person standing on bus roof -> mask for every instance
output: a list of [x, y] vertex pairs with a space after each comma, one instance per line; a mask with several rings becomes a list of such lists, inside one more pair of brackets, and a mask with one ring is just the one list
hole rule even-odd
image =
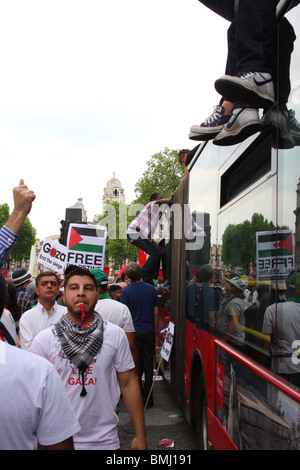
[[[279, 0], [270, 0], [266, 1], [256, 0], [220, 0], [199, 0], [206, 6], [231, 22], [228, 32], [228, 54], [225, 75], [215, 81], [215, 88], [222, 96], [220, 103], [211, 115], [202, 123], [191, 127], [189, 137], [193, 140], [207, 140], [214, 139], [215, 145], [231, 145], [236, 144], [262, 129], [262, 124], [269, 124], [278, 123], [280, 132], [279, 148], [290, 148], [296, 145], [300, 145], [300, 126], [295, 118], [294, 111], [287, 109], [286, 105], [291, 88], [289, 76], [290, 60], [293, 49], [293, 44], [296, 38], [293, 28], [286, 18], [282, 19], [279, 25], [279, 76], [280, 84], [278, 97], [273, 87], [277, 80], [276, 39], [276, 6]], [[258, 108], [263, 108], [265, 112], [262, 122], [259, 118]], [[271, 109], [276, 100], [278, 101], [279, 111]], [[300, 1], [296, 0], [291, 7], [297, 6]]]

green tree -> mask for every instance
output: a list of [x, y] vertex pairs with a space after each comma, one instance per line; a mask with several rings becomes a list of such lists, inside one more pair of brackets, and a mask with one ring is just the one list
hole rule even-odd
[[5, 223], [9, 217], [10, 213], [8, 204], [5, 203], [5, 204], [0, 205], [0, 227], [2, 227]]
[[[36, 231], [32, 224], [27, 216], [20, 230], [18, 235], [19, 235], [17, 243], [13, 246], [10, 252], [11, 259], [17, 262], [24, 260], [29, 260], [32, 245], [34, 245], [36, 240]], [[0, 228], [4, 225], [10, 214], [9, 210], [9, 206], [6, 204], [2, 204], [0, 207]]]
[[235, 224], [229, 224], [225, 230], [222, 239], [222, 260], [225, 265], [233, 267], [242, 267], [246, 273], [250, 264], [255, 265], [256, 253], [256, 232], [274, 230], [275, 227], [273, 223], [264, 218], [263, 214], [254, 213], [252, 216], [251, 221], [246, 220], [242, 223], [234, 225]]
[[164, 198], [167, 198], [171, 196], [179, 184], [184, 171], [184, 165], [180, 164], [178, 160], [178, 150], [171, 150], [166, 147], [161, 151], [154, 154], [147, 163], [147, 169], [142, 176], [137, 182], [135, 186], [135, 192], [137, 196], [136, 202], [144, 205], [149, 202], [151, 194], [155, 192], [161, 193]]

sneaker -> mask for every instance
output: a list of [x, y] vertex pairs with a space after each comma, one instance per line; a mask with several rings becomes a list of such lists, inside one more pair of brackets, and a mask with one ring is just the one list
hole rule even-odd
[[261, 131], [262, 128], [257, 109], [247, 108], [235, 108], [233, 112], [232, 116], [229, 121], [224, 127], [222, 131], [215, 137], [213, 143], [220, 146], [234, 145], [243, 141], [250, 136], [255, 133]]
[[214, 111], [204, 122], [199, 125], [193, 125], [190, 129], [189, 139], [194, 140], [202, 140], [204, 141], [212, 139], [222, 130], [225, 124], [229, 121], [230, 117], [229, 115], [224, 115], [225, 110], [223, 106], [219, 105], [214, 107]]
[[295, 115], [295, 111], [293, 110], [289, 110], [288, 113], [288, 123], [289, 129], [294, 141], [295, 145], [298, 146], [300, 145], [300, 125], [298, 121], [296, 120]]
[[232, 76], [226, 75], [216, 80], [215, 85], [216, 90], [227, 100], [234, 102], [239, 101], [243, 101], [256, 108], [266, 108], [274, 104], [274, 87], [272, 77], [269, 73], [249, 72], [239, 75], [241, 76]]
[[272, 109], [263, 116], [262, 122], [263, 126], [272, 126], [272, 144], [273, 148], [280, 149], [289, 149], [295, 146], [294, 140], [289, 128], [289, 112], [276, 109]]

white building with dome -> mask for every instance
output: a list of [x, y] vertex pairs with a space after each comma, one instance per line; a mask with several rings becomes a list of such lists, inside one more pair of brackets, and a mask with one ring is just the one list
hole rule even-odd
[[103, 199], [102, 197], [103, 205], [106, 201], [113, 202], [125, 202], [125, 198], [124, 189], [121, 184], [120, 180], [115, 177], [115, 172], [113, 172], [113, 178], [109, 179], [104, 189]]

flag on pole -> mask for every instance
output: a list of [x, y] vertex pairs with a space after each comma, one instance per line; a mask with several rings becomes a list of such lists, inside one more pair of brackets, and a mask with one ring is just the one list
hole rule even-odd
[[125, 271], [126, 266], [127, 266], [128, 261], [127, 258], [121, 269], [118, 275], [119, 278]]
[[71, 264], [78, 265], [90, 269], [97, 269], [95, 268], [103, 269], [106, 243], [107, 229], [103, 226], [99, 226], [80, 224], [70, 224], [68, 233], [67, 244], [68, 253], [67, 266]]
[[274, 231], [256, 232], [257, 274], [257, 280], [285, 281], [289, 274], [294, 268], [294, 243], [293, 232], [290, 230], [272, 230]]
[[71, 225], [69, 234], [68, 239], [68, 249], [72, 251], [86, 252], [93, 253], [103, 253], [104, 247], [102, 242], [106, 237], [105, 231], [101, 229], [98, 230], [95, 226], [75, 226]]

